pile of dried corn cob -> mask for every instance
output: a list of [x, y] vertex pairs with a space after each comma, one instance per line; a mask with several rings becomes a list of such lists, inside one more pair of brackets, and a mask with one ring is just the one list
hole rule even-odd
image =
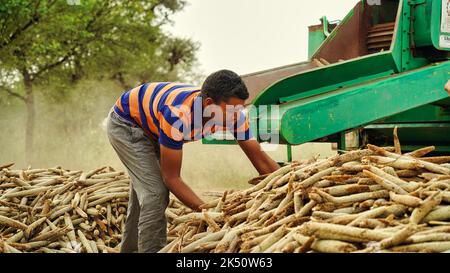
[[129, 186], [129, 178], [123, 173], [107, 167], [100, 168], [89, 172], [63, 170], [59, 167], [47, 169], [17, 170], [11, 170], [12, 164], [0, 166], [0, 252], [42, 252], [49, 253], [60, 252], [69, 253], [86, 252], [90, 253], [101, 252], [118, 252], [117, 247], [121, 240], [127, 206]]
[[230, 193], [225, 192], [222, 198], [209, 202], [201, 213], [188, 213], [181, 205], [177, 204], [168, 209], [166, 214], [169, 220], [169, 244], [159, 252], [213, 252], [217, 253], [230, 252], [252, 253], [269, 252], [442, 252], [450, 251], [450, 163], [450, 156], [442, 157], [423, 157], [434, 150], [433, 146], [405, 154], [401, 154], [401, 148], [395, 131], [395, 148], [382, 148], [369, 144], [368, 149], [349, 152], [326, 159], [297, 163], [284, 167], [269, 175], [250, 181], [254, 186], [246, 190]]

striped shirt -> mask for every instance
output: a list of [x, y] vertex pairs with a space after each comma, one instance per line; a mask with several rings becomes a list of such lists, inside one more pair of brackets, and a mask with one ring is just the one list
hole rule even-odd
[[183, 144], [187, 142], [199, 140], [217, 132], [226, 130], [232, 133], [237, 140], [248, 140], [252, 138], [248, 119], [242, 111], [240, 110], [236, 123], [231, 126], [226, 127], [222, 127], [216, 124], [208, 124], [202, 125], [203, 110], [202, 107], [202, 100], [200, 96], [200, 88], [191, 85], [176, 83], [164, 82], [157, 82], [153, 83], [147, 83], [126, 92], [119, 98], [114, 106], [115, 112], [123, 118], [137, 125], [143, 129], [146, 134], [166, 147], [178, 150], [182, 149]]

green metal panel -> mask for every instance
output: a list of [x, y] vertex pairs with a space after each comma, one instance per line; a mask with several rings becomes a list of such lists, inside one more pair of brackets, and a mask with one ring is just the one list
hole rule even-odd
[[371, 79], [378, 79], [382, 76], [386, 76], [394, 73], [395, 65], [392, 56], [389, 52], [384, 52], [366, 56], [352, 60], [310, 70], [305, 72], [282, 80], [269, 87], [266, 91], [262, 92], [254, 101], [254, 105], [275, 105], [280, 103], [281, 97], [285, 103], [289, 97], [294, 96], [293, 98], [298, 99], [299, 94], [305, 94], [311, 96], [329, 92], [337, 88], [361, 83]]
[[286, 103], [297, 100], [304, 99], [310, 97], [339, 89], [348, 87], [354, 85], [360, 84], [360, 83], [389, 76], [394, 74], [394, 70], [388, 70], [390, 71], [385, 71], [378, 74], [374, 74], [353, 79], [336, 83], [336, 84], [325, 86], [314, 90], [308, 91], [291, 96], [285, 97], [279, 99], [279, 103]]
[[424, 46], [428, 46], [432, 45], [431, 34], [431, 29], [432, 17], [431, 19], [432, 7], [433, 1], [427, 1], [421, 0], [423, 1], [415, 1], [415, 6], [413, 7], [414, 21], [413, 28], [414, 26], [414, 37], [415, 45], [419, 47]]
[[287, 145], [287, 162], [292, 162], [292, 145]]
[[[401, 72], [414, 69], [427, 65], [429, 63], [427, 59], [413, 56], [413, 35], [415, 35], [413, 25], [413, 20], [412, 16], [415, 5], [413, 1], [403, 1], [402, 8], [402, 13], [400, 17], [400, 22], [399, 27], [397, 34], [397, 40], [401, 45], [401, 52], [393, 51], [393, 55], [401, 55], [401, 63], [397, 65], [399, 65]], [[395, 49], [398, 50], [398, 47]]]
[[414, 17], [414, 29], [413, 27], [415, 44], [417, 47], [424, 46], [433, 46], [440, 50], [445, 50], [450, 51], [450, 46], [445, 48], [440, 45], [440, 37], [445, 36], [450, 42], [450, 33], [446, 33], [441, 31], [442, 7], [442, 0], [414, 0], [409, 2], [412, 9], [412, 13]]
[[326, 38], [326, 37], [323, 30], [321, 29], [316, 29], [315, 31], [311, 31], [309, 32], [308, 49], [308, 59], [310, 59], [314, 54]]
[[282, 105], [281, 135], [286, 142], [292, 144], [300, 144], [364, 125], [386, 117], [390, 116], [430, 103], [447, 98], [447, 94], [438, 83], [448, 80], [448, 71], [450, 71], [450, 62], [446, 62], [383, 79], [366, 83], [361, 85], [331, 92], [306, 99]]
[[[450, 108], [446, 108], [434, 105], [429, 104], [427, 105], [421, 106], [393, 116], [377, 121], [376, 124], [381, 124], [385, 123], [389, 124], [402, 123], [410, 123], [414, 122], [418, 123], [441, 122], [450, 122]], [[450, 98], [445, 100], [450, 101]]]
[[393, 39], [391, 46], [391, 50], [392, 57], [396, 66], [396, 71], [404, 71], [403, 67], [402, 66], [402, 58], [403, 54], [402, 53], [407, 51], [408, 49], [407, 48], [403, 48], [402, 43], [402, 39], [403, 35], [405, 35], [408, 30], [404, 30], [402, 29], [403, 15], [403, 9], [404, 1], [402, 0], [400, 1], [399, 2], [399, 7], [397, 13], [396, 26]]

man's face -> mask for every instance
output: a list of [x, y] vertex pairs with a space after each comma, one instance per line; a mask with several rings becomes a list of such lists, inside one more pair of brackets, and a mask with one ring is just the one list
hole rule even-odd
[[235, 124], [239, 116], [240, 111], [244, 110], [245, 101], [236, 97], [230, 97], [227, 101], [223, 101], [218, 104], [213, 103], [211, 99], [209, 102], [209, 106], [214, 113], [213, 118], [216, 124], [226, 127], [227, 124]]

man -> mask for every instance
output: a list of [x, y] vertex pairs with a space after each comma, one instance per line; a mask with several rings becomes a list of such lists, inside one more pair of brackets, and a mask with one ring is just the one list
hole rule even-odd
[[445, 86], [445, 89], [450, 96], [450, 79]]
[[[242, 108], [249, 95], [247, 88], [241, 78], [232, 71], [223, 70], [209, 76], [201, 88], [177, 83], [148, 83], [122, 94], [109, 114], [107, 125], [107, 132], [111, 144], [127, 169], [131, 179], [131, 184], [128, 211], [121, 248], [121, 252], [158, 252], [167, 242], [165, 210], [168, 204], [170, 191], [187, 206], [196, 211], [201, 211], [202, 201], [183, 180], [180, 175], [182, 163], [182, 148], [184, 143], [201, 139], [216, 132], [226, 130], [233, 133], [240, 146], [260, 174], [272, 173], [280, 166], [261, 150], [260, 144], [252, 138], [248, 121], [244, 114], [236, 109]], [[211, 168], [211, 176], [215, 170]]]

